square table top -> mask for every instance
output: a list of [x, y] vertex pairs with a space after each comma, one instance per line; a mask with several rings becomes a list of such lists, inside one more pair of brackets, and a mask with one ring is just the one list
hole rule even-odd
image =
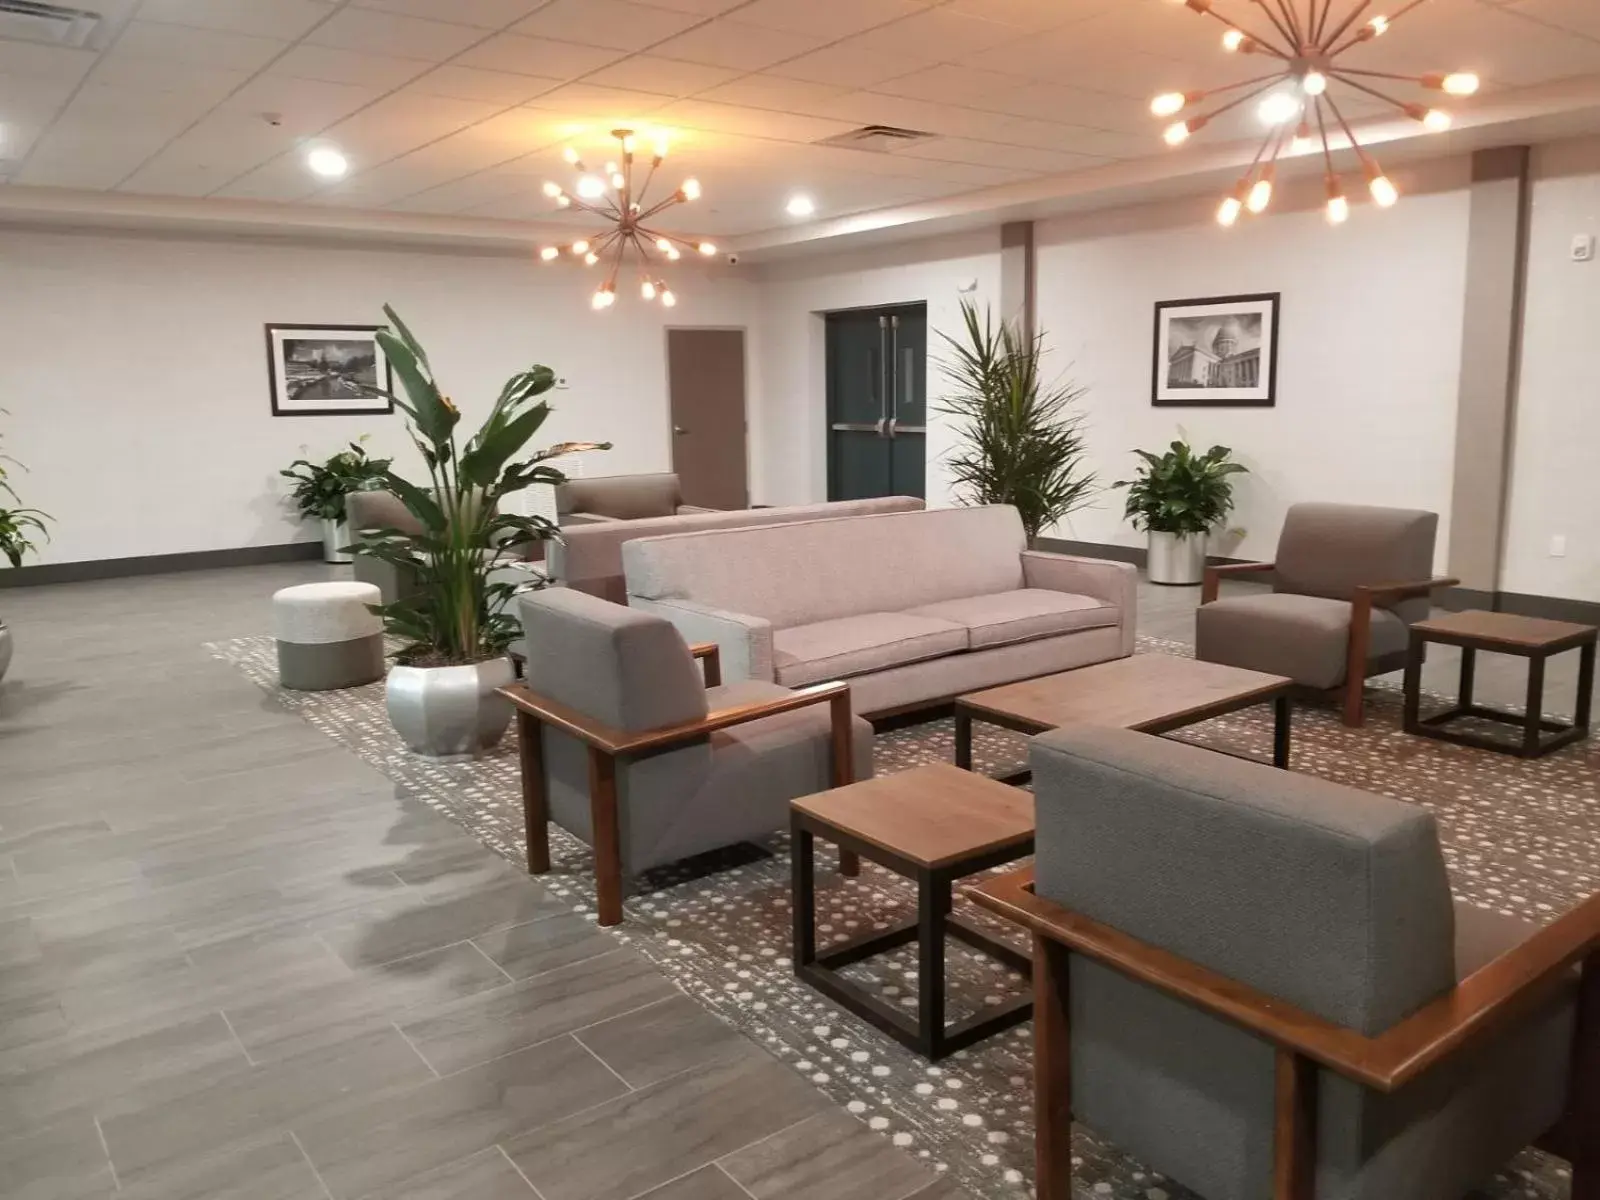
[[1595, 637], [1598, 631], [1594, 626], [1485, 610], [1467, 610], [1428, 618], [1414, 623], [1411, 629], [1426, 636], [1441, 636], [1457, 642], [1483, 648], [1505, 647], [1521, 650], [1540, 650], [1562, 645], [1574, 646]]
[[978, 718], [995, 717], [1003, 724], [1024, 724], [1043, 730], [1078, 723], [1160, 733], [1283, 695], [1294, 685], [1292, 679], [1219, 664], [1160, 654], [1142, 654], [960, 696], [956, 704]]
[[1025, 847], [1034, 834], [1034, 801], [1031, 793], [949, 764], [931, 764], [859, 782], [792, 801], [793, 807], [822, 824], [929, 869], [951, 866], [1010, 844]]

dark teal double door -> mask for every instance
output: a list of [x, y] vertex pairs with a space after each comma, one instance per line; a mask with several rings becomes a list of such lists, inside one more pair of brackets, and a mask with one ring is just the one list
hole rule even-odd
[[926, 496], [926, 455], [927, 321], [925, 304], [828, 314], [826, 321], [828, 448], [828, 499], [844, 500], [896, 495]]

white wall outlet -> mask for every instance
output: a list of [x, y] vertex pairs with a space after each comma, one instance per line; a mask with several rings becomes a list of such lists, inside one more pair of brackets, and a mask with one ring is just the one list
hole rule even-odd
[[1595, 253], [1596, 243], [1594, 235], [1580, 234], [1573, 237], [1571, 249], [1571, 259], [1576, 262], [1587, 262], [1592, 260]]
[[1549, 552], [1551, 557], [1561, 558], [1566, 556], [1567, 550], [1567, 539], [1565, 535], [1556, 535], [1551, 538]]

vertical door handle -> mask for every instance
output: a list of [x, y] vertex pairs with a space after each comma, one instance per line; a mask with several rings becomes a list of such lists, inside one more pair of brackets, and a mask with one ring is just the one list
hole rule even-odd
[[889, 318], [880, 314], [879, 320], [880, 330], [880, 389], [879, 393], [880, 405], [879, 435], [884, 437], [884, 427], [890, 415], [891, 409], [891, 375], [892, 363], [888, 338]]
[[893, 386], [889, 393], [888, 403], [885, 410], [889, 417], [887, 428], [887, 435], [892, 440], [896, 435], [895, 431], [896, 419], [894, 415], [896, 408], [895, 397], [898, 391], [899, 376], [898, 315], [890, 317]]
[[678, 426], [673, 426], [673, 434], [680, 436], [688, 434], [690, 432], [688, 429]]

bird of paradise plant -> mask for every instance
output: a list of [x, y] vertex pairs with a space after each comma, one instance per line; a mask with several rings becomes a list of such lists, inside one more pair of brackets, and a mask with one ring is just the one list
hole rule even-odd
[[516, 615], [506, 611], [508, 600], [524, 586], [491, 580], [492, 572], [528, 544], [556, 537], [556, 526], [546, 518], [499, 512], [500, 500], [533, 484], [560, 484], [566, 477], [547, 461], [566, 454], [611, 448], [609, 443], [563, 443], [523, 456], [524, 448], [550, 416], [549, 402], [539, 399], [559, 384], [552, 368], [536, 364], [508, 379], [483, 425], [460, 447], [457, 443], [458, 407], [437, 385], [426, 352], [392, 308], [383, 308], [390, 325], [375, 335], [406, 395], [391, 397], [408, 418], [408, 430], [429, 471], [432, 490], [410, 483], [386, 466], [379, 486], [397, 497], [423, 527], [419, 535], [386, 528], [370, 533], [357, 550], [412, 572], [418, 589], [404, 599], [375, 607], [389, 633], [406, 641], [396, 659], [415, 666], [466, 665], [497, 657], [522, 633]]
[[[20, 566], [24, 555], [37, 549], [34, 536], [49, 540], [49, 533], [44, 521], [52, 519], [48, 514], [38, 509], [26, 507], [11, 508], [0, 502], [0, 554], [14, 567]], [[7, 496], [20, 505], [20, 499], [9, 481], [5, 464], [9, 463], [20, 470], [27, 470], [17, 460], [0, 450], [0, 500]], [[0, 409], [0, 415], [9, 415], [4, 409]]]

